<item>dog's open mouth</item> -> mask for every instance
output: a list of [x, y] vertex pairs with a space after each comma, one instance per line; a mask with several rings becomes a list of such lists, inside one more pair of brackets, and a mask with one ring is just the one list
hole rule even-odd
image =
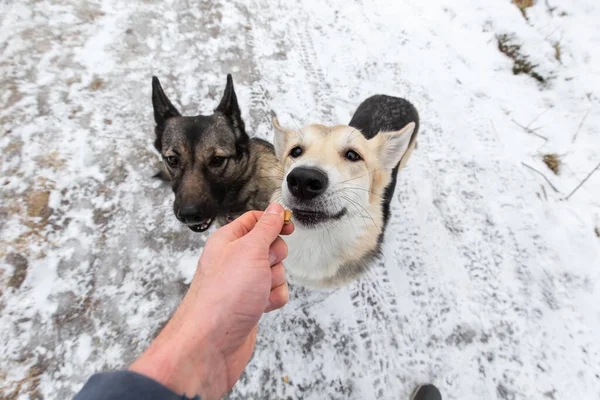
[[203, 232], [210, 228], [211, 225], [213, 221], [213, 218], [206, 218], [208, 219], [204, 219], [202, 222], [195, 224], [189, 224], [187, 225], [189, 229], [193, 231], [198, 233]]
[[309, 226], [314, 225], [325, 222], [331, 220], [338, 220], [342, 218], [346, 213], [346, 209], [344, 207], [342, 210], [334, 214], [327, 213], [322, 211], [308, 210], [296, 209], [292, 209], [293, 217], [294, 221], [296, 221], [304, 225]]

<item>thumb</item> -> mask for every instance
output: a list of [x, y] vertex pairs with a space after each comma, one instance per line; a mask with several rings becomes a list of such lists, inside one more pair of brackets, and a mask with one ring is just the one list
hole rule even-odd
[[253, 228], [247, 236], [248, 239], [268, 248], [281, 233], [284, 223], [284, 208], [279, 204], [273, 202], [266, 210]]

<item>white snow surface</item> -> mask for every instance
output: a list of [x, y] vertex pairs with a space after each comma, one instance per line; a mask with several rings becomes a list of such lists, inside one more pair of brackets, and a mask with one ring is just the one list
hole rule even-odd
[[[126, 367], [149, 343], [183, 297], [207, 235], [194, 234], [176, 221], [171, 211], [172, 191], [151, 178], [159, 160], [153, 148], [151, 76], [157, 74], [170, 98], [187, 115], [212, 112], [223, 91], [226, 73], [232, 73], [249, 133], [271, 140], [269, 113], [273, 108], [285, 124], [347, 123], [359, 103], [372, 94], [383, 93], [407, 98], [418, 107], [422, 123], [417, 149], [398, 179], [382, 260], [361, 280], [331, 293], [292, 288], [289, 305], [262, 318], [255, 354], [229, 399], [406, 399], [417, 383], [435, 382], [447, 399], [600, 399], [600, 239], [594, 232], [600, 225], [600, 170], [567, 200], [567, 196], [600, 162], [600, 3], [596, 0], [541, 0], [524, 15], [509, 1], [396, 0], [170, 1], [0, 0], [0, 301], [0, 398], [69, 399], [94, 372]], [[512, 72], [513, 61], [498, 50], [496, 35], [512, 34], [546, 83]], [[561, 154], [562, 168], [557, 176], [542, 163], [542, 154]], [[560, 43], [560, 62], [556, 57], [555, 43]]]

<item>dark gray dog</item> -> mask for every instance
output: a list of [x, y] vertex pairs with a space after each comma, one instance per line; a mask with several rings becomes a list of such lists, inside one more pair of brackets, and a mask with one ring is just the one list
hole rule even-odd
[[173, 209], [177, 218], [195, 232], [202, 232], [208, 229], [216, 218], [221, 225], [230, 221], [248, 210], [264, 210], [269, 203], [270, 197], [280, 183], [273, 171], [277, 164], [272, 144], [256, 138], [250, 139], [246, 132], [234, 88], [232, 77], [228, 73], [226, 86], [222, 99], [212, 115], [182, 116], [166, 96], [157, 77], [153, 77], [152, 82], [153, 89], [152, 98], [156, 128], [155, 148], [161, 153], [175, 196]]

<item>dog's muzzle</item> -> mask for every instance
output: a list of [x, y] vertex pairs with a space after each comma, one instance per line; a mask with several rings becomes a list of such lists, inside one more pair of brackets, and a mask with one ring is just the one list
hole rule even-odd
[[179, 221], [187, 225], [189, 229], [197, 233], [206, 231], [212, 224], [214, 217], [205, 217], [201, 212], [202, 208], [197, 205], [193, 204], [191, 205], [185, 205], [179, 208], [175, 215]]
[[213, 218], [210, 218], [206, 219], [202, 222], [198, 224], [189, 224], [187, 225], [189, 229], [193, 231], [198, 233], [203, 232], [210, 228], [212, 224], [213, 220]]
[[329, 185], [329, 179], [327, 173], [319, 168], [303, 166], [299, 166], [290, 171], [286, 178], [287, 188], [291, 196], [289, 200], [289, 206], [293, 213], [295, 221], [307, 227], [311, 227], [332, 220], [339, 220], [347, 213], [345, 208], [337, 212], [333, 212], [324, 207], [324, 203], [323, 199]]

